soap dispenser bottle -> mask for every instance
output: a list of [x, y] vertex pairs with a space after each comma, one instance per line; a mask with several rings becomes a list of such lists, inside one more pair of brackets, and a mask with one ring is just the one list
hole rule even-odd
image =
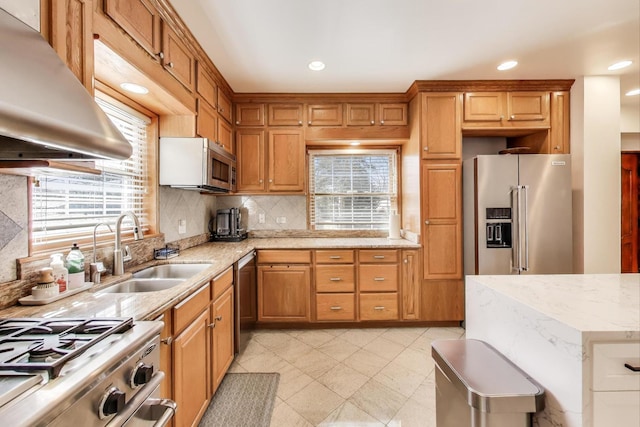
[[63, 260], [63, 254], [57, 253], [50, 256], [52, 260], [50, 264], [52, 271], [54, 281], [58, 286], [59, 293], [65, 292], [67, 290], [68, 276], [68, 272], [67, 268], [65, 268]]
[[84, 285], [85, 280], [84, 267], [84, 256], [77, 244], [78, 243], [74, 243], [68, 255], [67, 254], [65, 265], [68, 270], [68, 290], [80, 288]]

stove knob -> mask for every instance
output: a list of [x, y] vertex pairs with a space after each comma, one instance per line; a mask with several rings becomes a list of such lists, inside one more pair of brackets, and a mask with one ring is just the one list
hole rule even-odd
[[116, 414], [122, 410], [125, 406], [126, 394], [117, 388], [113, 387], [107, 391], [103, 397], [100, 406], [100, 418], [103, 419], [111, 415]]
[[148, 365], [141, 362], [134, 368], [131, 376], [130, 385], [133, 389], [141, 385], [148, 383], [151, 379], [153, 375], [154, 370], [153, 365]]

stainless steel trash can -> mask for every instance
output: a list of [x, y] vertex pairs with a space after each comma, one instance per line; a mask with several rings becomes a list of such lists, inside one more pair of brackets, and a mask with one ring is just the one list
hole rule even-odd
[[436, 365], [436, 413], [437, 427], [531, 427], [531, 414], [544, 409], [544, 389], [525, 373], [513, 364], [495, 349], [483, 341], [469, 339], [467, 340], [441, 340], [432, 342], [432, 356]]

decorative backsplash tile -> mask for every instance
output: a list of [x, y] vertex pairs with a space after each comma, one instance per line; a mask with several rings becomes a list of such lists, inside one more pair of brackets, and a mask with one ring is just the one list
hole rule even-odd
[[28, 193], [27, 189], [28, 181], [26, 177], [7, 175], [0, 175], [0, 224], [0, 283], [16, 280], [17, 275], [16, 268], [16, 258], [28, 256]]
[[[307, 208], [305, 196], [293, 196], [279, 195], [277, 196], [232, 196], [216, 197], [217, 209], [225, 209], [233, 207], [240, 207], [242, 216], [242, 223], [245, 228], [250, 231], [255, 230], [307, 230]], [[264, 217], [264, 223], [259, 222], [262, 214]]]

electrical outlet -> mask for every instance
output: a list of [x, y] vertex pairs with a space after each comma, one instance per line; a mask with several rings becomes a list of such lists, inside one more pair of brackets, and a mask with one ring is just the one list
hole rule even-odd
[[264, 213], [260, 213], [258, 219], [260, 224], [264, 224], [265, 222], [265, 215]]
[[279, 224], [285, 224], [286, 222], [286, 217], [282, 216], [276, 218], [276, 222]]
[[178, 222], [178, 233], [181, 234], [185, 234], [186, 232], [186, 219], [180, 219]]

